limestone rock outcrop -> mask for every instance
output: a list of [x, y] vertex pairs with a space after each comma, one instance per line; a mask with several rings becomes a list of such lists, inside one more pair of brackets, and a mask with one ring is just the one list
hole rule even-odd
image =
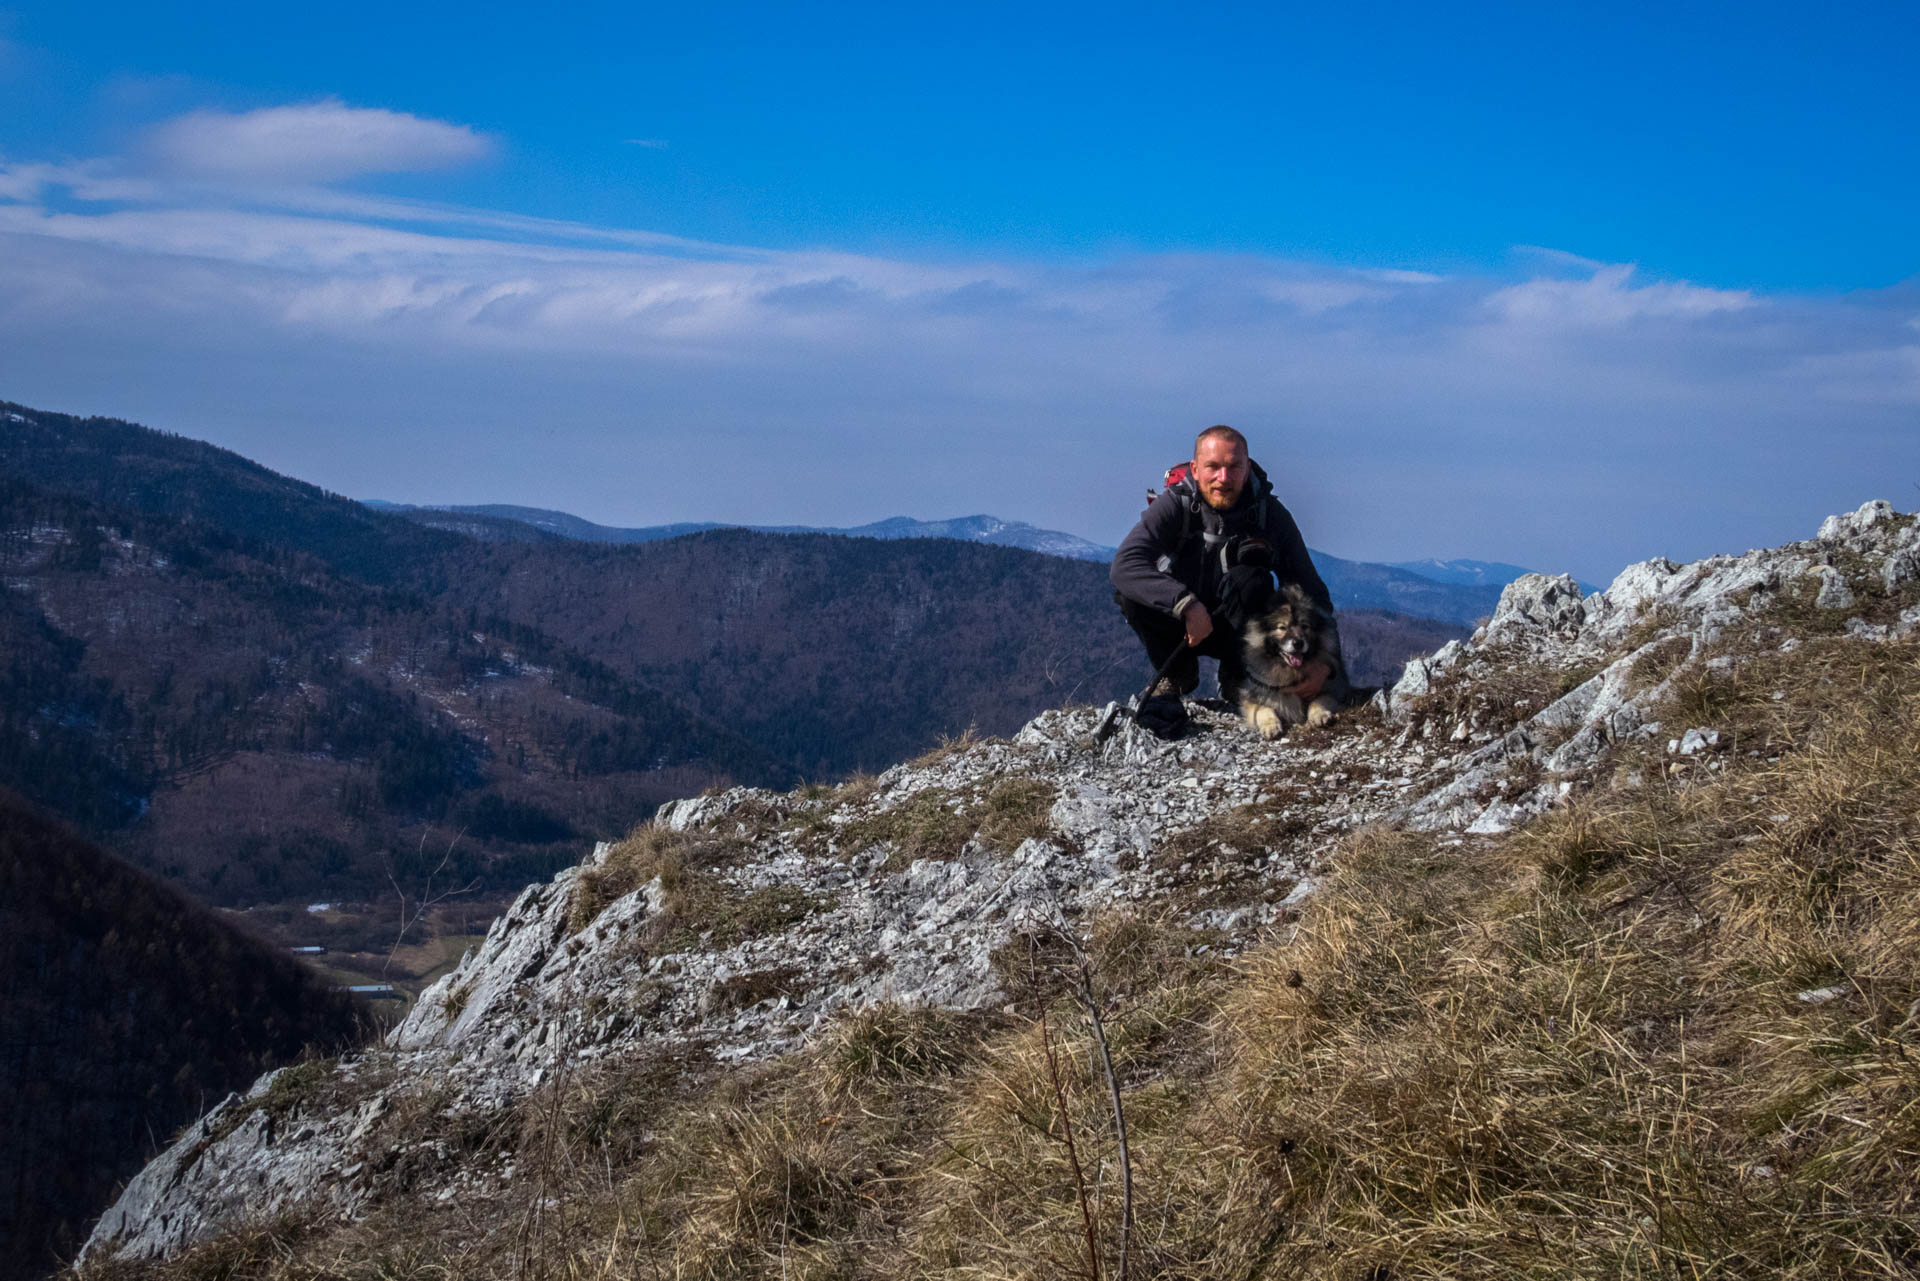
[[[1920, 627], [1920, 606], [1903, 603], [1902, 590], [1920, 574], [1920, 522], [1879, 500], [1826, 519], [1813, 540], [1685, 564], [1659, 558], [1626, 567], [1606, 590], [1582, 598], [1570, 579], [1528, 574], [1508, 586], [1493, 617], [1468, 640], [1408, 664], [1401, 680], [1374, 700], [1383, 716], [1425, 736], [1443, 732], [1449, 741], [1482, 743], [1465, 757], [1456, 776], [1409, 806], [1406, 820], [1419, 827], [1461, 827], [1480, 834], [1502, 831], [1555, 803], [1569, 780], [1593, 769], [1616, 744], [1654, 737], [1664, 730], [1651, 713], [1700, 662], [1734, 663], [1737, 657], [1709, 655], [1728, 627], [1797, 609], [1869, 639], [1905, 635]], [[1504, 780], [1538, 773], [1541, 782], [1516, 794], [1486, 799]], [[1887, 617], [1877, 622], [1848, 612], [1869, 607]], [[1558, 682], [1550, 701], [1539, 701], [1538, 687]], [[1520, 699], [1502, 696], [1524, 686]], [[1783, 626], [1782, 643], [1794, 643]]]

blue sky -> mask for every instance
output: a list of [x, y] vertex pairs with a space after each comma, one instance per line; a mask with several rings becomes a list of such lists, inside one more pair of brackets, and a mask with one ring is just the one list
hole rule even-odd
[[1116, 542], [1146, 481], [1212, 420], [1246, 428], [1318, 547], [1363, 558], [1481, 555], [1607, 578], [1630, 558], [1696, 555], [1807, 535], [1823, 513], [1882, 495], [1909, 509], [1920, 499], [1920, 107], [1920, 6], [1142, 6], [442, 8], [25, 5], [0, 6], [0, 396], [53, 408], [120, 415], [217, 441], [340, 491], [418, 501], [510, 501], [562, 507], [611, 524], [703, 518], [830, 523], [988, 511]]

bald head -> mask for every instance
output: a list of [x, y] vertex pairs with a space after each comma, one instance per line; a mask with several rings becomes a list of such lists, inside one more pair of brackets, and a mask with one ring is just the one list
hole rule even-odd
[[1244, 454], [1249, 453], [1250, 449], [1247, 439], [1241, 432], [1225, 424], [1218, 424], [1205, 429], [1197, 436], [1195, 444], [1195, 455], [1197, 459], [1203, 445], [1210, 439], [1220, 439], [1233, 443]]

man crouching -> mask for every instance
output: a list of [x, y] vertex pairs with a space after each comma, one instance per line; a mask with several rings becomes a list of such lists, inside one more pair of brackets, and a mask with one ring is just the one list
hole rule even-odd
[[1222, 692], [1242, 705], [1251, 723], [1269, 738], [1285, 727], [1257, 717], [1243, 695], [1264, 682], [1248, 672], [1247, 627], [1283, 601], [1296, 600], [1321, 615], [1324, 637], [1288, 689], [1294, 707], [1323, 706], [1334, 691], [1321, 689], [1337, 669], [1338, 637], [1329, 593], [1313, 565], [1293, 517], [1275, 497], [1265, 472], [1250, 460], [1246, 438], [1232, 427], [1218, 424], [1199, 433], [1190, 465], [1169, 473], [1169, 482], [1118, 547], [1110, 572], [1117, 604], [1144, 645], [1154, 670], [1167, 672], [1150, 689], [1137, 717], [1140, 724], [1163, 738], [1178, 737], [1187, 722], [1183, 697], [1198, 686], [1200, 655], [1219, 661]]

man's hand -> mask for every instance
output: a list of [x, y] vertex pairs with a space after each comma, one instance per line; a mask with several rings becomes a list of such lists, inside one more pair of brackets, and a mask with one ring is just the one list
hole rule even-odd
[[1213, 621], [1205, 606], [1195, 600], [1188, 607], [1182, 616], [1186, 634], [1186, 642], [1189, 647], [1197, 646], [1206, 640], [1213, 630]]
[[1303, 666], [1301, 679], [1297, 682], [1290, 692], [1304, 701], [1310, 700], [1320, 694], [1326, 682], [1332, 675], [1331, 666], [1320, 660], [1313, 660]]

